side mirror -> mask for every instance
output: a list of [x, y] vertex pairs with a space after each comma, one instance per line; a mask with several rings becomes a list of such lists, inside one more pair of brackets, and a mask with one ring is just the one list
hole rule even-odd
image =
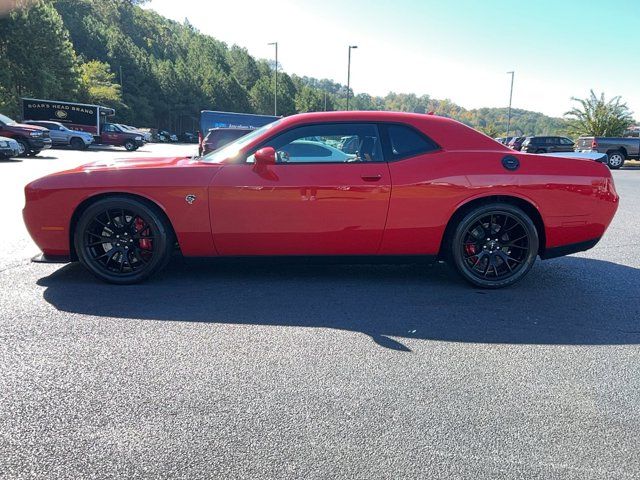
[[272, 147], [265, 147], [256, 151], [254, 155], [255, 161], [256, 166], [261, 166], [272, 165], [276, 163], [276, 150]]

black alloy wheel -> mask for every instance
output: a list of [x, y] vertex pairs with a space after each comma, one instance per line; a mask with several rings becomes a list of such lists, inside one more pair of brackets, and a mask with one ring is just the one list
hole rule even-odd
[[171, 255], [173, 244], [171, 229], [157, 209], [138, 200], [126, 197], [112, 197], [98, 201], [86, 209], [78, 222], [74, 236], [74, 244], [79, 260], [89, 271], [104, 281], [119, 284], [130, 284], [142, 281], [165, 266]]
[[467, 214], [459, 223], [452, 238], [451, 252], [456, 268], [466, 280], [477, 286], [485, 288], [499, 288], [514, 284], [526, 275], [533, 265], [538, 254], [539, 238], [536, 227], [530, 218], [520, 209], [512, 205], [495, 203], [476, 208]]

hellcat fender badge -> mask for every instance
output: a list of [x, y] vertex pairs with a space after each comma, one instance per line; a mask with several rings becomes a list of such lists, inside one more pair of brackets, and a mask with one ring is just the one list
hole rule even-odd
[[194, 203], [196, 199], [196, 195], [194, 194], [189, 194], [185, 196], [185, 201], [190, 205]]

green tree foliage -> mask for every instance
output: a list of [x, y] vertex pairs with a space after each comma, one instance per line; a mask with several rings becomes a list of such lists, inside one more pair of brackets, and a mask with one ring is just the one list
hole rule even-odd
[[114, 106], [121, 104], [121, 93], [120, 86], [116, 81], [116, 75], [112, 73], [108, 64], [96, 60], [92, 60], [80, 65], [80, 86], [77, 98], [79, 101]]
[[597, 96], [592, 89], [588, 98], [582, 99], [573, 97], [572, 100], [580, 104], [565, 114], [570, 119], [569, 130], [577, 136], [583, 135], [594, 136], [622, 136], [627, 129], [634, 123], [632, 115], [628, 107], [619, 96], [614, 97], [607, 101], [604, 92]]
[[9, 115], [16, 116], [20, 110], [19, 97], [72, 99], [76, 93], [79, 86], [76, 55], [61, 17], [51, 3], [40, 0], [31, 3], [29, 8], [19, 8], [0, 20], [0, 63], [1, 67], [0, 108]]
[[[117, 120], [129, 124], [167, 129], [179, 132], [193, 130], [200, 110], [209, 109], [265, 114], [274, 113], [274, 63], [254, 58], [243, 48], [226, 44], [201, 33], [187, 21], [175, 22], [139, 6], [145, 0], [34, 0], [32, 8], [18, 10], [0, 21], [0, 110], [11, 115], [19, 113], [19, 97], [30, 96], [63, 100], [95, 102], [116, 108]], [[390, 110], [421, 113], [431, 112], [456, 119], [490, 134], [505, 135], [507, 128], [507, 108], [464, 109], [447, 99], [437, 100], [429, 96], [391, 92], [383, 97], [359, 93], [350, 97], [350, 108], [360, 110]], [[297, 112], [326, 110], [340, 110], [346, 108], [346, 86], [331, 80], [290, 75], [280, 68], [278, 75], [278, 115], [289, 115]], [[569, 121], [513, 108], [510, 132], [514, 134], [565, 134]]]

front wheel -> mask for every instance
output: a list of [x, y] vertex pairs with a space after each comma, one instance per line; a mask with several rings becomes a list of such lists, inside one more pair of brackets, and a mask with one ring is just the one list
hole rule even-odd
[[457, 270], [470, 283], [483, 288], [500, 288], [514, 284], [526, 275], [536, 261], [539, 245], [539, 237], [536, 227], [528, 215], [520, 209], [510, 204], [496, 203], [475, 208], [460, 220], [451, 238], [450, 249], [451, 257]]
[[16, 140], [18, 144], [18, 157], [26, 157], [29, 152], [30, 148], [26, 141], [21, 139], [16, 139]]
[[130, 141], [132, 140], [127, 140], [124, 144], [125, 149], [128, 151], [134, 151], [138, 148], [134, 141]]
[[74, 232], [74, 246], [80, 262], [94, 275], [107, 282], [117, 284], [131, 284], [140, 282], [161, 269], [167, 264], [173, 249], [173, 237], [171, 229], [162, 215], [157, 209], [138, 200], [127, 197], [118, 196], [100, 200], [90, 206], [82, 213]]

